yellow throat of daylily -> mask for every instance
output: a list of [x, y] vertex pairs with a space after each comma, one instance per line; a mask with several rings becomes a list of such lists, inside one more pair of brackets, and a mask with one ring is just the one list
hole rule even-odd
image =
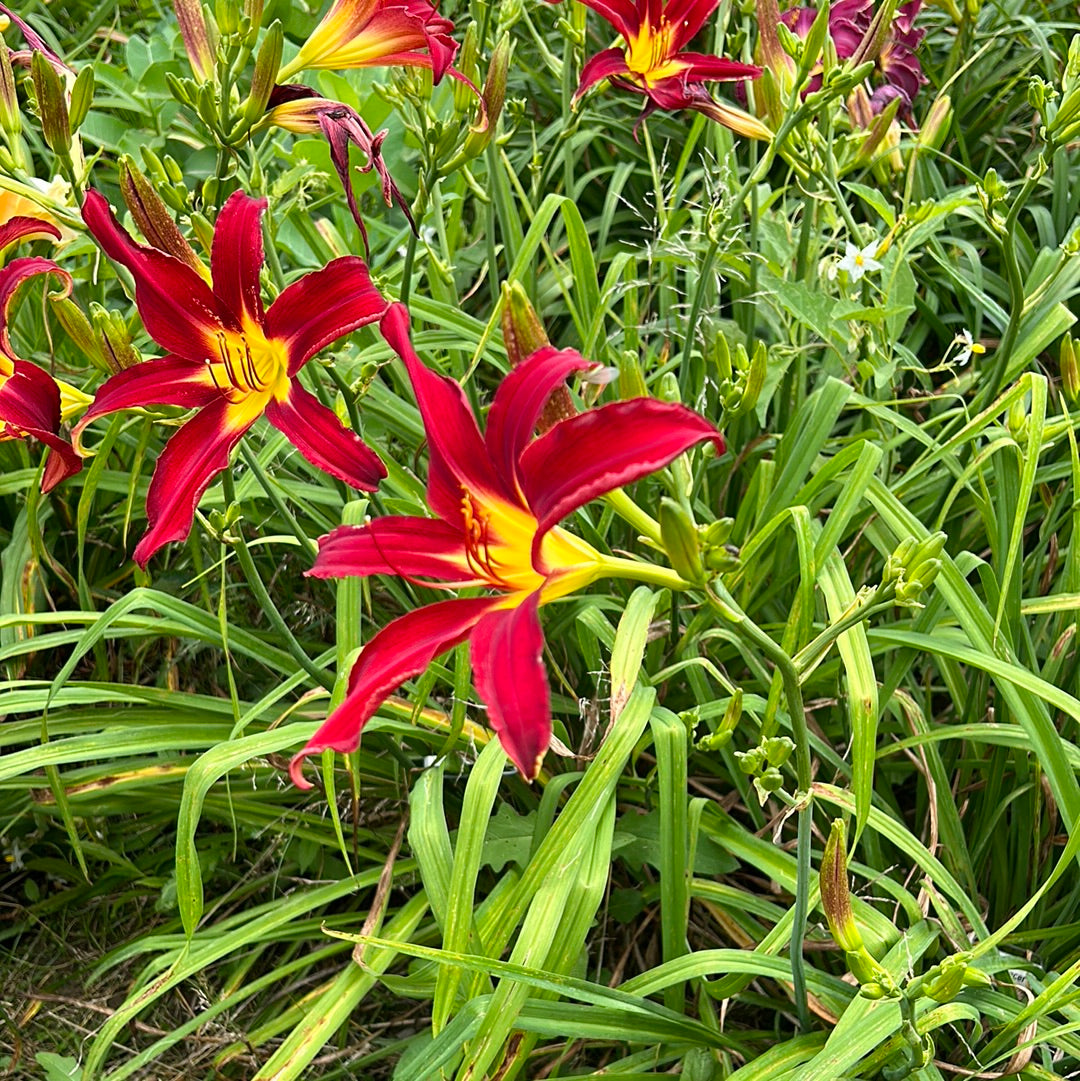
[[672, 56], [672, 27], [663, 18], [658, 26], [643, 25], [637, 35], [627, 39], [625, 54], [627, 68], [645, 84], [654, 83], [678, 74], [688, 66]]
[[220, 330], [215, 335], [215, 354], [208, 358], [208, 366], [215, 383], [232, 402], [237, 403], [251, 399], [257, 399], [261, 407], [271, 396], [282, 401], [289, 393], [288, 351], [284, 342], [267, 338], [258, 326], [248, 323], [242, 332]]
[[481, 500], [467, 491], [463, 494], [462, 505], [467, 560], [474, 573], [492, 587], [518, 594], [531, 593], [543, 587], [541, 603], [546, 603], [585, 587], [601, 573], [602, 557], [591, 545], [558, 527], [551, 529], [541, 543], [541, 561], [546, 572], [538, 571], [532, 562], [532, 547], [538, 526], [537, 520], [529, 511], [499, 499]]

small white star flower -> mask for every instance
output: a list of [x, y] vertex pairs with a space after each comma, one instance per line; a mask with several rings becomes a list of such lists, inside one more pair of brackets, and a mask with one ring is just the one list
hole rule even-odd
[[882, 265], [875, 257], [880, 243], [875, 240], [860, 250], [850, 241], [846, 243], [845, 256], [837, 263], [837, 269], [847, 272], [852, 282], [856, 282], [867, 273], [880, 270]]
[[959, 351], [953, 360], [953, 364], [961, 368], [968, 363], [973, 355], [980, 355], [986, 352], [985, 346], [974, 340], [970, 331], [965, 327], [953, 340], [952, 344], [959, 347]]

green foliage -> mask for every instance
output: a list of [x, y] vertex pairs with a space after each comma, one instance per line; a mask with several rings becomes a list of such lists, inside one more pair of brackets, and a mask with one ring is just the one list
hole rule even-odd
[[[506, 283], [522, 286], [555, 347], [576, 349], [610, 369], [611, 382], [576, 387], [575, 408], [645, 394], [680, 400], [724, 429], [726, 453], [699, 450], [565, 523], [603, 554], [674, 565], [645, 580], [608, 579], [542, 609], [557, 750], [531, 786], [513, 773], [475, 698], [466, 646], [447, 653], [380, 707], [356, 752], [307, 765], [320, 784], [306, 795], [288, 782], [287, 762], [345, 695], [351, 661], [377, 630], [434, 595], [410, 578], [307, 579], [316, 538], [346, 521], [425, 512], [426, 438], [407, 380], [375, 327], [336, 342], [304, 370], [305, 385], [381, 453], [389, 477], [362, 503], [262, 422], [202, 499], [193, 532], [139, 571], [127, 556], [144, 527], [148, 477], [184, 414], [174, 406], [124, 412], [86, 431], [84, 470], [43, 497], [39, 446], [0, 438], [0, 850], [4, 857], [4, 1065], [10, 1076], [53, 1079], [375, 1077], [405, 1081], [593, 1077], [816, 1081], [1009, 1073], [1048, 1081], [1080, 1070], [1075, 998], [1080, 966], [1078, 678], [1080, 471], [1073, 389], [1059, 378], [1080, 301], [1080, 195], [1075, 178], [1076, 10], [1055, 0], [943, 3], [922, 9], [924, 85], [897, 143], [864, 160], [842, 95], [776, 97], [783, 137], [753, 144], [699, 114], [656, 112], [633, 133], [638, 98], [613, 86], [571, 104], [582, 62], [614, 38], [582, 5], [472, 1], [442, 11], [475, 36], [478, 80], [504, 34], [511, 43], [506, 105], [490, 141], [466, 144], [475, 100], [410, 68], [317, 73], [307, 81], [388, 132], [382, 153], [420, 228], [415, 236], [355, 149], [351, 181], [369, 232], [372, 274], [387, 297], [408, 297], [415, 345], [427, 364], [459, 380], [481, 417], [508, 365], [500, 324]], [[9, 323], [13, 349], [92, 396], [112, 340], [154, 356], [124, 273], [115, 273], [80, 223], [77, 194], [92, 185], [118, 207], [121, 157], [141, 168], [201, 260], [222, 201], [237, 188], [268, 197], [266, 294], [361, 244], [323, 137], [240, 125], [257, 48], [277, 18], [290, 60], [322, 14], [309, 4], [243, 5], [221, 0], [232, 81], [208, 117], [184, 99], [191, 69], [169, 5], [23, 4], [18, 13], [84, 78], [66, 107], [69, 145], [52, 140], [63, 76], [36, 58], [46, 117], [30, 69], [13, 65], [20, 119], [2, 124], [0, 190], [31, 195], [72, 234], [62, 247], [34, 246], [70, 271], [81, 320], [37, 279], [22, 286]], [[852, 975], [821, 908], [817, 873], [833, 818], [846, 819], [851, 913], [872, 964]], [[701, 41], [727, 56], [753, 57], [760, 30], [752, 5], [723, 5]], [[848, 245], [875, 252], [880, 269], [857, 275], [844, 267]]]

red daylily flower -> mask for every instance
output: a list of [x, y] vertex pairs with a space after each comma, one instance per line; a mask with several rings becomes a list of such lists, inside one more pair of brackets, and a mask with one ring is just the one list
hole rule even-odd
[[419, 66], [431, 68], [436, 84], [453, 62], [458, 47], [451, 37], [453, 26], [451, 21], [439, 16], [435, 6], [427, 0], [334, 0], [332, 6], [292, 61], [280, 68], [277, 81], [283, 83], [296, 73], [306, 69], [341, 69], [374, 66]]
[[706, 82], [758, 78], [761, 68], [713, 55], [688, 51], [683, 48], [698, 34], [709, 15], [716, 9], [720, 0], [581, 0], [610, 24], [624, 38], [624, 47], [607, 49], [592, 57], [583, 68], [575, 99], [603, 78], [648, 99], [638, 123], [658, 108], [670, 110], [693, 109], [748, 137], [769, 139], [772, 132], [753, 117], [730, 105], [715, 100], [704, 86]]
[[386, 473], [377, 455], [298, 382], [297, 373], [318, 351], [359, 327], [378, 320], [387, 304], [371, 282], [365, 262], [353, 255], [337, 259], [288, 285], [264, 312], [259, 281], [263, 250], [260, 221], [267, 202], [237, 191], [229, 198], [217, 218], [211, 255], [210, 283], [190, 265], [160, 250], [138, 244], [120, 225], [102, 195], [90, 190], [83, 205], [83, 219], [108, 256], [128, 269], [135, 278], [136, 302], [146, 330], [169, 354], [137, 364], [107, 379], [75, 431], [77, 437], [88, 422], [113, 411], [154, 404], [193, 407], [199, 410], [169, 441], [157, 463], [147, 496], [148, 529], [133, 553], [142, 567], [162, 545], [188, 535], [196, 506], [215, 475], [225, 468], [234, 445], [263, 414], [315, 466], [357, 488], [372, 491]]
[[427, 435], [430, 454], [427, 500], [437, 517], [388, 516], [361, 526], [342, 526], [321, 539], [319, 555], [309, 575], [328, 578], [390, 574], [423, 581], [432, 588], [451, 590], [480, 586], [495, 591], [489, 596], [445, 600], [412, 611], [390, 623], [367, 643], [352, 670], [347, 697], [293, 760], [289, 771], [298, 787], [310, 787], [301, 774], [304, 757], [327, 748], [346, 753], [357, 748], [363, 726], [396, 687], [422, 672], [435, 657], [469, 639], [475, 685], [507, 754], [526, 778], [535, 779], [551, 739], [551, 717], [538, 608], [616, 571], [618, 563], [556, 524], [592, 499], [657, 471], [696, 443], [711, 440], [722, 451], [724, 439], [711, 423], [685, 407], [648, 398], [614, 402], [562, 420], [536, 439], [533, 432], [549, 395], [570, 375], [596, 366], [573, 350], [539, 349], [508, 373], [495, 395], [482, 436], [460, 385], [425, 368], [410, 343], [408, 309], [395, 303], [382, 319], [382, 333], [407, 366]]
[[[21, 359], [14, 353], [8, 334], [8, 307], [18, 287], [30, 277], [41, 274], [52, 274], [61, 278], [66, 294], [71, 288], [71, 277], [51, 260], [41, 257], [19, 257], [0, 270], [0, 440], [34, 438], [51, 449], [41, 483], [42, 491], [47, 492], [62, 480], [81, 470], [82, 460], [70, 444], [59, 436], [61, 420], [61, 396], [59, 386], [51, 376], [36, 365]], [[33, 217], [18, 215], [0, 225], [0, 251], [16, 241], [31, 236], [50, 236], [57, 240], [61, 238], [60, 230], [49, 222]]]

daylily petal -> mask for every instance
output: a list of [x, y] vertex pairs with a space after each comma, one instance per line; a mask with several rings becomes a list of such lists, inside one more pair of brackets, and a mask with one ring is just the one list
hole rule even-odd
[[260, 219], [267, 206], [266, 198], [252, 199], [239, 189], [231, 195], [222, 208], [215, 223], [211, 254], [211, 275], [214, 292], [236, 316], [245, 316], [250, 323], [261, 324], [264, 318], [259, 275], [263, 264], [263, 243]]
[[145, 360], [112, 376], [99, 387], [93, 402], [76, 427], [76, 437], [94, 419], [111, 412], [150, 405], [170, 405], [191, 408], [201, 408], [221, 397], [222, 393], [215, 384], [209, 368], [180, 357], [170, 356]]
[[426, 367], [417, 355], [410, 341], [408, 309], [397, 302], [389, 308], [381, 322], [382, 335], [405, 363], [412, 383], [428, 438], [430, 458], [428, 488], [428, 504], [441, 517], [456, 524], [461, 522], [463, 490], [483, 499], [497, 498], [512, 503], [518, 502], [496, 474], [462, 388], [452, 379], [438, 375]]
[[148, 530], [136, 547], [132, 559], [143, 568], [156, 551], [169, 542], [185, 538], [190, 531], [197, 504], [215, 476], [228, 466], [229, 456], [234, 446], [257, 418], [248, 402], [234, 404], [221, 397], [197, 413], [170, 438], [158, 460], [147, 494]]
[[16, 241], [28, 236], [47, 234], [58, 240], [62, 237], [58, 227], [51, 223], [39, 218], [19, 215], [11, 218], [0, 225], [0, 251]]
[[684, 45], [696, 36], [708, 18], [719, 5], [719, 0], [670, 0], [664, 11], [664, 18], [673, 29], [672, 46], [673, 51], [680, 51]]
[[532, 549], [537, 556], [544, 535], [553, 525], [594, 498], [657, 471], [695, 444], [710, 439], [722, 453], [725, 441], [712, 423], [683, 406], [646, 397], [608, 404], [562, 421], [527, 447], [521, 456], [519, 471], [526, 500], [540, 523]]
[[489, 721], [508, 755], [526, 780], [533, 780], [537, 775], [551, 738], [550, 692], [542, 658], [544, 641], [538, 616], [539, 592], [534, 592], [514, 608], [492, 611], [479, 621], [470, 636], [470, 655], [476, 689], [488, 708]]
[[290, 764], [290, 776], [299, 788], [312, 787], [302, 776], [303, 761], [308, 755], [330, 748], [345, 754], [358, 748], [363, 727], [384, 700], [405, 681], [423, 672], [434, 658], [465, 640], [478, 622], [497, 605], [504, 603], [502, 597], [446, 600], [414, 610], [393, 621], [380, 631], [366, 644], [351, 672], [348, 694], [341, 705], [316, 732]]
[[169, 352], [198, 361], [218, 355], [217, 334], [223, 328], [237, 331], [241, 328], [234, 314], [226, 310], [202, 277], [188, 265], [165, 253], [137, 244], [118, 222], [103, 196], [92, 190], [87, 193], [82, 210], [83, 217], [90, 231], [109, 257], [130, 270], [136, 282], [136, 302], [148, 334]]
[[380, 480], [386, 476], [386, 469], [377, 455], [356, 433], [344, 427], [335, 414], [299, 385], [296, 381], [291, 381], [286, 399], [271, 398], [266, 407], [265, 416], [277, 429], [284, 433], [309, 462], [338, 479], [360, 490], [375, 491]]
[[639, 30], [642, 20], [642, 16], [633, 0], [582, 0], [583, 4], [598, 14], [616, 29], [624, 38], [628, 38]]
[[52, 377], [32, 363], [16, 359], [13, 363], [14, 373], [0, 384], [0, 434], [7, 426], [21, 437], [31, 437], [46, 445], [52, 451], [49, 455], [41, 485], [42, 491], [46, 493], [62, 480], [80, 470], [83, 462], [69, 442], [58, 435], [61, 417], [59, 388]]
[[289, 353], [289, 376], [294, 375], [315, 353], [359, 327], [379, 320], [388, 304], [372, 283], [365, 261], [356, 256], [346, 256], [332, 261], [324, 267], [306, 274], [285, 288], [266, 312], [264, 330], [267, 338], [284, 340]]
[[[72, 280], [69, 274], [52, 261], [42, 257], [22, 257], [14, 260], [0, 271], [0, 350], [9, 358], [13, 360], [17, 359], [10, 342], [8, 330], [8, 307], [15, 292], [24, 281], [32, 276], [44, 273], [54, 274], [62, 279], [65, 295], [71, 292]], [[27, 222], [33, 219], [19, 219]], [[18, 235], [28, 235], [24, 232]]]
[[533, 435], [539, 417], [553, 390], [575, 371], [584, 371], [597, 366], [574, 350], [557, 350], [549, 346], [533, 352], [504, 378], [495, 394], [487, 419], [485, 442], [488, 454], [508, 487], [518, 490], [517, 460]]
[[762, 75], [762, 67], [735, 61], [713, 55], [689, 52], [681, 52], [678, 58], [680, 62], [686, 62], [689, 66], [683, 76], [688, 79], [695, 80], [726, 81], [744, 79], [754, 79]]
[[348, 525], [340, 526], [319, 539], [319, 552], [314, 564], [306, 575], [319, 578], [365, 577], [376, 574], [390, 574], [409, 579], [429, 578], [462, 586], [482, 583], [468, 563], [461, 529], [452, 527], [441, 520], [410, 516], [391, 516], [373, 520], [364, 526]]
[[592, 86], [604, 79], [631, 75], [630, 70], [627, 65], [624, 50], [617, 48], [612, 48], [603, 51], [590, 58], [583, 67], [575, 95], [575, 100], [580, 97]]

